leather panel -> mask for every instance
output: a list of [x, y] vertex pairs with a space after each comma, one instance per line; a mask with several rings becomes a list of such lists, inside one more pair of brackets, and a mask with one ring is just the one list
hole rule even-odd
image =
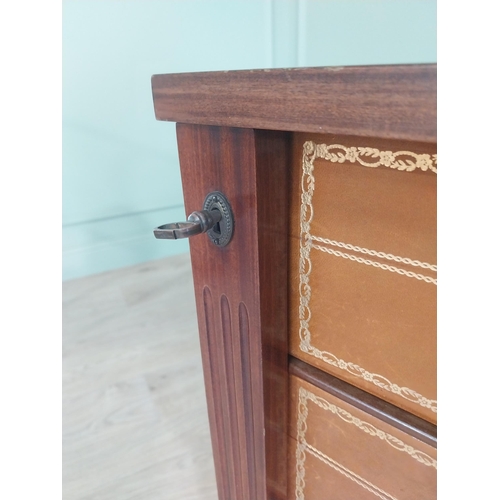
[[368, 500], [372, 499], [393, 500], [430, 500], [436, 498], [437, 467], [436, 449], [377, 419], [295, 376], [291, 376], [290, 399], [289, 473], [289, 485], [288, 498], [300, 500]]
[[437, 164], [434, 155], [436, 145], [364, 138], [303, 134], [294, 135], [290, 227], [290, 351], [296, 357], [433, 423], [437, 422], [436, 355], [436, 299], [437, 295], [436, 206]]

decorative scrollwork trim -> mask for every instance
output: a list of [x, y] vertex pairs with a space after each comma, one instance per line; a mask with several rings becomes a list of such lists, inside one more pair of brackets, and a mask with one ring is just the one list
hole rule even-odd
[[[347, 147], [343, 145], [335, 144], [331, 145], [321, 144], [316, 144], [312, 141], [307, 141], [304, 145], [304, 153], [312, 157], [325, 159], [334, 163], [343, 163], [347, 161], [353, 163], [357, 162], [363, 166], [375, 168], [381, 166], [402, 171], [410, 172], [419, 169], [423, 171], [429, 170], [437, 173], [437, 155], [419, 154], [408, 151], [400, 151], [396, 152], [388, 151], [381, 151], [377, 148], [365, 147]], [[366, 161], [367, 158], [376, 161]]]
[[[359, 147], [348, 147], [337, 144], [332, 145], [316, 144], [312, 141], [308, 141], [303, 144], [300, 220], [299, 281], [299, 329], [300, 347], [302, 351], [354, 376], [362, 378], [376, 386], [437, 413], [437, 401], [427, 398], [415, 391], [406, 387], [401, 387], [381, 375], [372, 373], [353, 363], [340, 359], [330, 352], [321, 350], [311, 344], [311, 336], [309, 325], [312, 315], [310, 304], [312, 290], [309, 280], [312, 271], [311, 250], [315, 249], [339, 257], [430, 283], [437, 284], [435, 277], [424, 275], [343, 252], [316, 243], [322, 243], [336, 247], [396, 262], [419, 267], [432, 271], [437, 271], [436, 265], [375, 250], [371, 250], [350, 244], [316, 236], [310, 233], [311, 223], [314, 215], [313, 198], [315, 185], [314, 170], [314, 159], [321, 158], [333, 163], [358, 162], [361, 166], [372, 167], [382, 166], [408, 172], [418, 169], [437, 173], [437, 156], [403, 151], [398, 152], [382, 151], [375, 148]], [[367, 158], [377, 160], [369, 162]]]

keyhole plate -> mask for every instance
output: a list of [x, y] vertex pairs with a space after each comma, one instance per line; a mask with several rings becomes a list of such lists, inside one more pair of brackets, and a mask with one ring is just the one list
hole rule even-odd
[[213, 227], [207, 231], [207, 235], [214, 244], [220, 247], [226, 246], [231, 240], [234, 229], [234, 219], [230, 204], [224, 195], [219, 192], [213, 192], [208, 194], [203, 205], [203, 210], [211, 211], [212, 210], [217, 210], [221, 212], [222, 216], [220, 221]]

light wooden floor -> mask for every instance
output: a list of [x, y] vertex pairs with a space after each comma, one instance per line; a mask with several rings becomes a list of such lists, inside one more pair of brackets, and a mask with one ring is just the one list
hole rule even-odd
[[182, 255], [63, 283], [63, 500], [112, 500], [206, 500], [217, 499], [201, 364], [189, 255]]

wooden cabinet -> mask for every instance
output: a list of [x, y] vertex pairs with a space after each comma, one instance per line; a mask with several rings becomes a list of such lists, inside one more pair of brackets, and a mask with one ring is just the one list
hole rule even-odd
[[156, 118], [176, 121], [183, 188], [187, 215], [201, 208], [207, 194], [216, 191], [226, 195], [234, 216], [234, 233], [227, 247], [216, 246], [204, 234], [190, 238], [190, 243], [207, 398], [219, 496], [225, 500], [378, 498], [387, 499], [431, 499], [436, 497], [436, 177], [436, 68], [432, 65], [414, 65], [221, 72], [154, 76], [152, 81]]

